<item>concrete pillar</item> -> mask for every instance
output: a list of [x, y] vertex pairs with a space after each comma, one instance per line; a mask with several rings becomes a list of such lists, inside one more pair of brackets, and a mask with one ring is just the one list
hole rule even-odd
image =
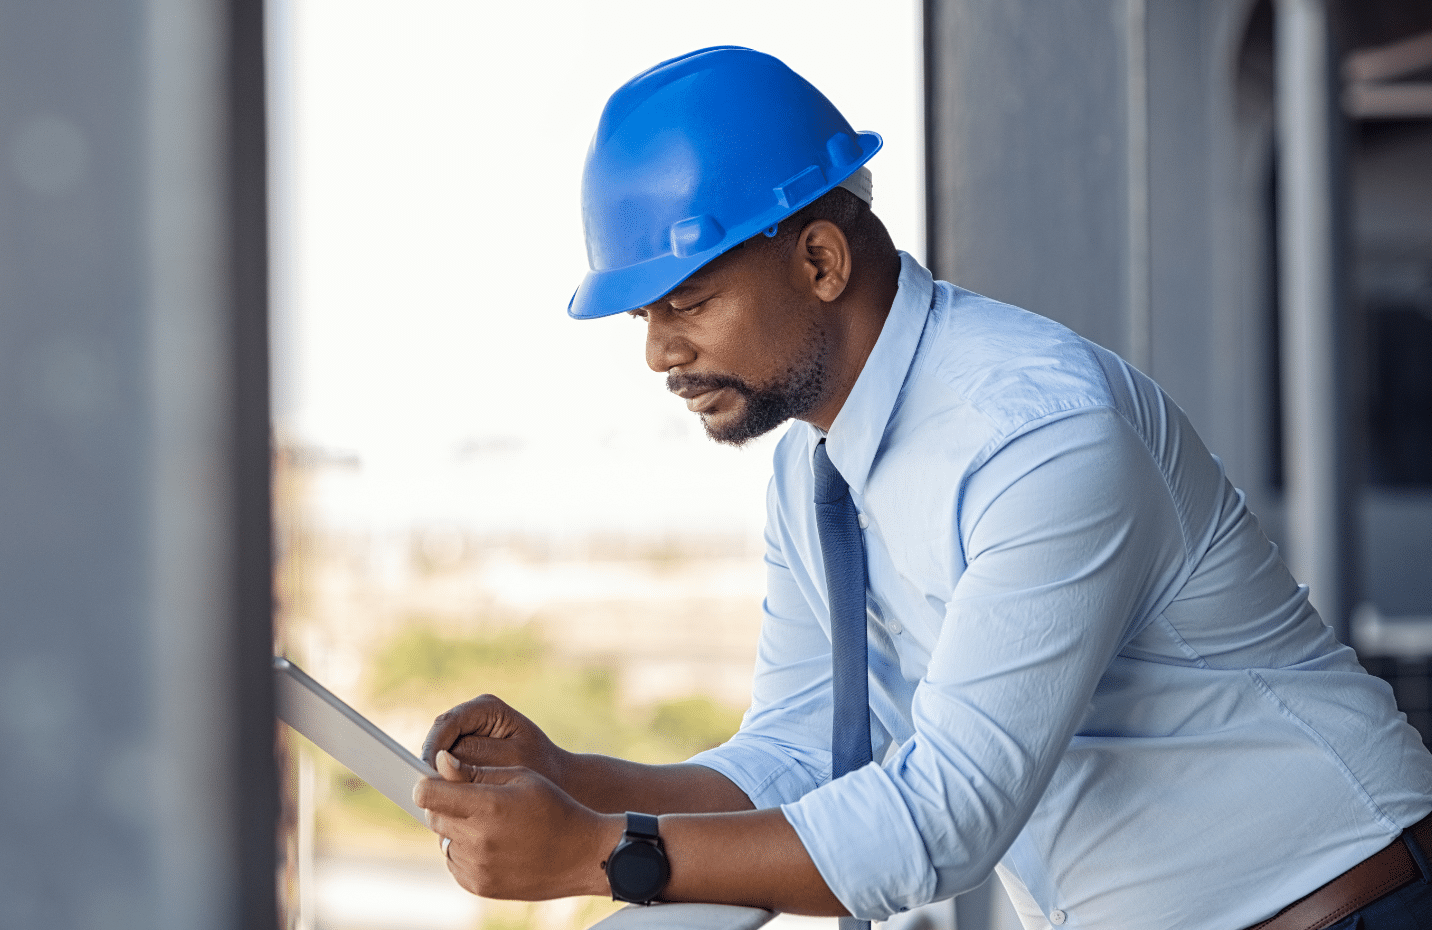
[[0, 927], [226, 928], [274, 926], [275, 779], [268, 657], [271, 650], [262, 33], [262, 4], [232, 0], [117, 0], [106, 2], [0, 0], [0, 746]]
[[1285, 489], [1287, 512], [1286, 558], [1295, 575], [1310, 587], [1312, 602], [1345, 643], [1348, 639], [1350, 559], [1357, 548], [1349, 538], [1351, 493], [1345, 449], [1347, 392], [1339, 363], [1341, 326], [1337, 281], [1335, 155], [1333, 72], [1328, 9], [1325, 0], [1276, 0], [1276, 81], [1279, 196], [1278, 229]]
[[1146, 237], [1147, 219], [1130, 213], [1130, 185], [1140, 180], [1126, 170], [1130, 153], [1147, 145], [1127, 121], [1131, 93], [1138, 94], [1143, 79], [1129, 69], [1128, 23], [1133, 14], [1124, 2], [1071, 3], [1036, 0], [931, 0], [926, 4], [927, 254], [937, 276], [1055, 318], [1115, 351], [1131, 355], [1130, 320], [1145, 315], [1140, 301], [1148, 276], [1129, 247], [1129, 236]]

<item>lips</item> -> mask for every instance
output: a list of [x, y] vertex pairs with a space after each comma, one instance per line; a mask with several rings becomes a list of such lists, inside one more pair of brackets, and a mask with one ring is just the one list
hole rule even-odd
[[668, 386], [670, 391], [685, 399], [689, 400], [716, 389], [715, 385], [709, 385], [693, 383], [687, 383], [677, 386]]
[[722, 401], [722, 395], [729, 391], [745, 397], [748, 393], [740, 380], [731, 376], [716, 374], [670, 374], [667, 380], [668, 390], [686, 400], [688, 410], [702, 415], [714, 412]]
[[722, 388], [714, 388], [710, 389], [681, 394], [686, 400], [688, 410], [699, 414], [707, 412], [715, 405]]

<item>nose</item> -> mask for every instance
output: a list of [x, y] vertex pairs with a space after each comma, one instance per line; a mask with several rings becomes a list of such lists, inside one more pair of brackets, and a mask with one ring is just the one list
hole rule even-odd
[[675, 332], [660, 314], [653, 313], [648, 316], [645, 349], [647, 365], [654, 371], [660, 373], [668, 372], [673, 368], [690, 362], [695, 356], [694, 350], [687, 340]]

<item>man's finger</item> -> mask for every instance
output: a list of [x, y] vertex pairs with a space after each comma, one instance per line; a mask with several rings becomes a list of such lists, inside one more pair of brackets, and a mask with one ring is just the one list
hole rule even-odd
[[506, 752], [512, 751], [507, 741], [492, 738], [475, 734], [465, 734], [448, 750], [461, 760], [466, 760], [473, 764], [502, 764], [496, 757]]
[[424, 810], [429, 828], [436, 830], [434, 814], [439, 813], [462, 817], [477, 814], [482, 800], [472, 792], [470, 786], [460, 782], [453, 782], [432, 778], [419, 779], [413, 790], [413, 802]]
[[498, 710], [494, 705], [500, 706], [500, 701], [491, 695], [482, 695], [437, 716], [423, 744], [421, 755], [424, 760], [436, 767], [436, 754], [442, 750], [451, 750], [464, 735], [486, 732]]
[[513, 781], [530, 775], [528, 770], [520, 768], [496, 768], [465, 766], [449, 755], [450, 763], [456, 763], [463, 771], [455, 780], [431, 778], [420, 779], [414, 787], [413, 801], [424, 810], [460, 816], [473, 816], [481, 814], [497, 800], [492, 792]]
[[436, 768], [436, 755], [439, 751], [453, 748], [462, 736], [463, 720], [462, 705], [439, 715], [435, 720], [423, 743], [421, 757]]
[[453, 782], [474, 782], [478, 767], [460, 762], [451, 752], [445, 749], [437, 752], [435, 766], [445, 781]]

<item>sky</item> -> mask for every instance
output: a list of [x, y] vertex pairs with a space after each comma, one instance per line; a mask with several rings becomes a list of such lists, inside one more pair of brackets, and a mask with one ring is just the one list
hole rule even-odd
[[886, 146], [874, 159], [875, 207], [900, 247], [923, 259], [921, 60], [917, 3], [832, 0], [817, 7], [785, 0], [731, 0], [703, 6], [641, 0], [529, 3], [463, 0], [274, 0], [270, 29], [275, 417], [282, 441], [356, 457], [360, 467], [322, 470], [314, 487], [318, 519], [335, 528], [384, 530], [437, 526], [487, 533], [759, 534], [774, 434], [736, 450], [707, 441], [698, 421], [643, 363], [643, 323], [624, 316], [577, 323], [564, 310], [586, 267], [579, 208], [580, 177], [586, 149], [606, 97], [626, 80], [661, 60], [704, 46], [737, 43], [776, 55], [822, 90], [857, 129], [881, 132]]

